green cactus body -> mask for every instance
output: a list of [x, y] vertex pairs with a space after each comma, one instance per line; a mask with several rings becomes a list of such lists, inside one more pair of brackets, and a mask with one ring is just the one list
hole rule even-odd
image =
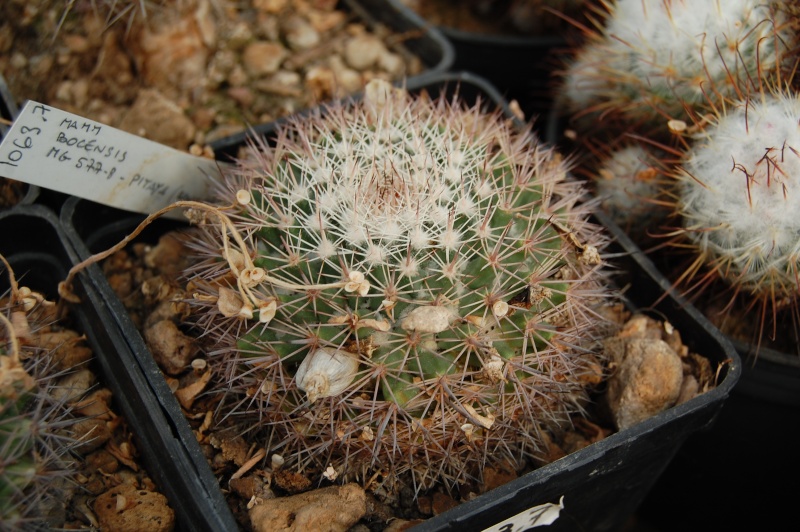
[[[237, 206], [225, 212], [248, 249], [226, 253], [231, 271], [220, 265], [220, 226], [205, 222], [195, 243], [205, 261], [191, 281], [203, 296], [195, 299], [198, 318], [220, 344], [239, 347], [222, 355], [226, 392], [250, 391], [249, 412], [271, 421], [268, 431], [287, 461], [302, 470], [334, 466], [341, 476], [367, 481], [376, 471], [388, 485], [409, 470], [418, 489], [440, 480], [458, 483], [488, 463], [510, 460], [516, 464], [540, 451], [539, 426], [555, 428], [579, 411], [586, 392], [585, 375], [597, 367], [591, 343], [606, 323], [591, 310], [609, 294], [597, 250], [606, 240], [590, 222], [579, 184], [567, 179], [564, 162], [528, 132], [518, 132], [499, 115], [437, 99], [414, 97], [377, 81], [369, 86], [363, 101], [332, 106], [323, 113], [296, 119], [281, 130], [275, 147], [259, 146], [227, 176], [219, 199]], [[250, 285], [241, 281], [256, 276], [255, 264], [270, 278]], [[235, 338], [244, 320], [247, 333]]]

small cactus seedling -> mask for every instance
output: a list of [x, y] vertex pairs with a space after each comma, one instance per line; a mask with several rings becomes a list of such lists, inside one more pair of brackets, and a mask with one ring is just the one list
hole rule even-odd
[[763, 77], [779, 75], [783, 69], [789, 69], [798, 45], [798, 11], [793, 2], [752, 0], [713, 0], [698, 2], [683, 0], [601, 0], [598, 12], [607, 11], [605, 20], [595, 31], [587, 28], [586, 43], [580, 47], [564, 73], [562, 97], [568, 113], [573, 116], [616, 116], [635, 127], [657, 126], [663, 130], [669, 120], [690, 121], [695, 114], [702, 114], [729, 98], [735, 98], [759, 86]]
[[594, 186], [594, 190], [600, 201], [600, 206], [617, 224], [638, 241], [644, 240], [647, 236], [648, 231], [652, 231], [663, 223], [669, 213], [669, 208], [674, 202], [674, 196], [670, 193], [671, 181], [666, 178], [666, 167], [662, 152], [643, 143], [630, 142], [600, 154], [595, 169], [590, 177]]
[[[722, 278], [731, 287], [733, 296], [743, 301], [747, 311], [759, 310], [762, 317], [755, 340], [760, 344], [765, 326], [771, 325], [771, 338], [776, 335], [781, 314], [797, 319], [800, 261], [800, 194], [800, 133], [797, 126], [800, 119], [800, 100], [795, 93], [758, 93], [751, 99], [729, 106], [697, 135], [691, 148], [686, 154], [678, 177], [680, 181], [679, 211], [683, 218], [683, 233], [699, 255], [681, 280], [692, 283], [691, 289], [701, 289], [715, 279]], [[797, 335], [796, 325], [781, 332]], [[799, 345], [793, 337], [788, 344]]]
[[409, 473], [417, 491], [440, 481], [453, 485], [478, 476], [485, 465], [510, 461], [517, 466], [543, 451], [543, 432], [557, 430], [584, 407], [588, 389], [602, 378], [601, 361], [594, 355], [595, 343], [608, 324], [595, 309], [610, 297], [600, 255], [606, 237], [587, 219], [592, 206], [580, 202], [583, 193], [578, 183], [567, 178], [567, 166], [555, 152], [499, 115], [442, 98], [417, 97], [378, 81], [369, 84], [364, 99], [294, 119], [281, 128], [274, 147], [258, 144], [225, 178], [218, 193], [224, 208], [184, 201], [199, 229], [192, 245], [202, 259], [189, 273], [197, 322], [212, 341], [211, 361], [219, 370], [228, 416], [253, 430], [265, 429], [265, 445], [296, 469], [310, 473], [334, 470], [338, 478], [397, 487], [398, 478]]

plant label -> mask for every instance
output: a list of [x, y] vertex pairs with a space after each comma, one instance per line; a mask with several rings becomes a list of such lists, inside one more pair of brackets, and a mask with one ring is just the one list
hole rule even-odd
[[[0, 176], [83, 198], [121, 209], [147, 214], [155, 212], [177, 200], [202, 200], [208, 197], [211, 184], [226, 163], [196, 156], [44, 104], [28, 100], [0, 144]], [[179, 218], [180, 213], [171, 213]]]
[[537, 527], [550, 525], [558, 519], [560, 512], [564, 507], [564, 498], [562, 495], [558, 504], [552, 503], [547, 503], [530, 508], [491, 527], [484, 529], [483, 532], [520, 532]]

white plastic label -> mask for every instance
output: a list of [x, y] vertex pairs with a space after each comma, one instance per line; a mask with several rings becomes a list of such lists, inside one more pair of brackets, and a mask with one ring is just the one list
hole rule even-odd
[[489, 528], [483, 530], [483, 532], [520, 532], [537, 527], [550, 525], [558, 519], [560, 512], [564, 507], [564, 497], [562, 496], [557, 504], [551, 503], [547, 503], [533, 507]]
[[207, 198], [212, 179], [219, 176], [221, 163], [192, 155], [56, 108], [28, 100], [0, 145], [0, 175], [19, 181], [76, 196], [126, 210], [148, 214], [156, 211], [177, 200], [185, 199], [200, 200]]

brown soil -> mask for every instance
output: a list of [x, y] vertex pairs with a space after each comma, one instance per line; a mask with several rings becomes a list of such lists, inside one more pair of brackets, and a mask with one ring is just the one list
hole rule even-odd
[[[173, 3], [162, 0], [78, 2], [9, 0], [0, 3], [0, 73], [20, 106], [26, 100], [35, 100], [183, 150], [212, 141], [335, 98], [358, 92], [373, 77], [395, 80], [421, 73], [426, 66], [402, 45], [408, 34], [399, 34], [382, 25], [370, 26], [365, 20], [337, 6], [337, 0], [187, 0]], [[0, 177], [0, 208], [18, 204], [23, 197], [24, 185]]]
[[[361, 90], [367, 81], [376, 77], [395, 80], [420, 73], [425, 65], [401, 46], [408, 35], [395, 33], [383, 26], [369, 27], [364, 20], [338, 7], [336, 0], [188, 0], [180, 2], [75, 2], [64, 17], [65, 2], [53, 0], [34, 4], [21, 0], [9, 0], [0, 6], [0, 71], [17, 100], [33, 99], [184, 150], [276, 118]], [[140, 4], [147, 7], [146, 16], [139, 9]], [[112, 12], [110, 5], [122, 6]]]
[[[56, 470], [68, 472], [66, 476], [53, 476], [49, 487], [57, 486], [58, 497], [47, 497], [30, 512], [31, 517], [44, 518], [53, 529], [121, 530], [119, 523], [135, 524], [135, 529], [147, 522], [147, 530], [166, 532], [174, 528], [175, 516], [164, 495], [160, 493], [142, 465], [141, 453], [125, 418], [119, 414], [110, 390], [104, 386], [93, 361], [93, 354], [82, 336], [70, 327], [69, 317], [57, 319], [57, 305], [46, 302], [37, 303], [26, 315], [32, 318], [29, 324], [16, 307], [10, 307], [8, 297], [0, 298], [0, 307], [15, 324], [23, 366], [33, 375], [54, 384], [51, 393], [65, 402], [64, 412], [51, 421], [63, 426], [58, 431], [65, 444], [64, 464]], [[5, 346], [8, 339], [4, 327], [0, 339]], [[54, 470], [44, 469], [41, 473], [54, 475]], [[46, 325], [34, 327], [34, 323]]]
[[17, 181], [0, 178], [0, 208], [4, 208], [16, 205], [22, 200], [27, 189], [27, 185]]

